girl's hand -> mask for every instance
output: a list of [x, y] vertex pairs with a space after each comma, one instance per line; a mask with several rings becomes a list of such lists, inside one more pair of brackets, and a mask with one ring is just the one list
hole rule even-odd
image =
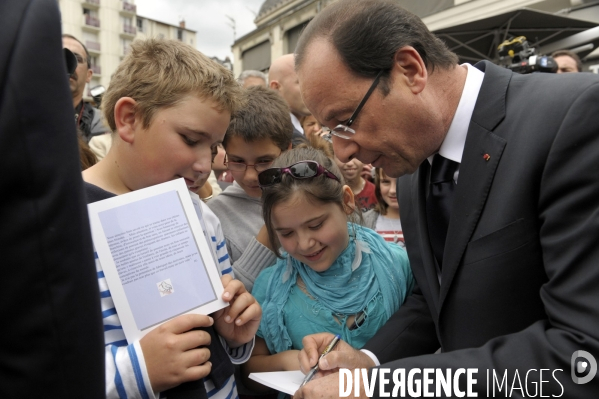
[[233, 279], [230, 275], [226, 275], [221, 277], [224, 288], [222, 299], [229, 302], [229, 306], [216, 312], [212, 315], [215, 321], [214, 326], [217, 333], [226, 340], [230, 348], [238, 347], [252, 340], [259, 326], [262, 313], [261, 307], [252, 295], [246, 290], [244, 285], [238, 280]]
[[287, 350], [276, 355], [279, 356], [278, 362], [280, 362], [282, 372], [283, 371], [291, 371], [300, 370], [300, 363], [299, 358], [300, 350]]

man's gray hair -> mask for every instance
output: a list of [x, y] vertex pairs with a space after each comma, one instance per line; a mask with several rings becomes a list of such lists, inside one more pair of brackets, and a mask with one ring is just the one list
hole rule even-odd
[[254, 70], [246, 70], [241, 73], [237, 79], [238, 82], [242, 85], [248, 77], [255, 77], [260, 78], [264, 80], [266, 85], [268, 85], [268, 79], [266, 74], [260, 71]]

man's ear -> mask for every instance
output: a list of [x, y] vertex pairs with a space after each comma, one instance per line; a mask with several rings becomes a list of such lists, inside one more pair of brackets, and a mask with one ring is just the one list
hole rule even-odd
[[269, 82], [269, 86], [270, 88], [278, 91], [280, 88], [280, 83], [276, 80], [272, 80]]
[[136, 115], [136, 101], [129, 97], [122, 97], [116, 102], [114, 110], [115, 124], [116, 130], [120, 138], [127, 143], [133, 143], [136, 128], [141, 121], [138, 121]]
[[356, 207], [354, 194], [350, 187], [348, 185], [344, 185], [343, 188], [343, 206], [344, 212], [348, 215], [349, 215], [354, 212]]
[[93, 75], [93, 71], [90, 69], [87, 70], [86, 83], [89, 83], [90, 82]]
[[393, 66], [390, 74], [392, 81], [403, 81], [410, 90], [415, 94], [417, 94], [423, 91], [426, 85], [428, 77], [428, 72], [424, 62], [417, 50], [410, 46], [406, 46], [401, 48], [395, 52]]

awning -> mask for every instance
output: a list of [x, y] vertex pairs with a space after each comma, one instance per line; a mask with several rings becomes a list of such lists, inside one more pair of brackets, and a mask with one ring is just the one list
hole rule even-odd
[[[531, 47], [535, 47], [541, 54], [547, 54], [557, 49], [551, 44], [562, 43], [562, 48], [570, 49], [592, 43], [596, 49], [599, 45], [599, 29], [590, 30], [599, 26], [594, 23], [524, 8], [507, 13], [440, 30], [434, 32], [437, 36], [444, 40], [450, 49], [459, 56], [461, 62], [473, 63], [482, 60], [487, 60], [495, 62], [499, 59], [497, 52], [497, 46], [507, 39], [519, 36], [525, 36]], [[591, 51], [593, 46], [588, 46], [585, 50], [578, 53], [581, 58]]]

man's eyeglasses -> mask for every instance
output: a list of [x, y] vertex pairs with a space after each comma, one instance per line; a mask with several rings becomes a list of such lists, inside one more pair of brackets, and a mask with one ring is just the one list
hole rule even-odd
[[377, 87], [380, 77], [384, 71], [382, 69], [376, 76], [371, 86], [356, 109], [351, 116], [346, 122], [345, 124], [339, 124], [329, 132], [335, 136], [339, 137], [343, 139], [350, 139], [351, 135], [355, 134], [355, 130], [350, 128], [368, 99], [376, 87]]
[[339, 178], [315, 161], [304, 160], [306, 161], [301, 161], [287, 167], [279, 168], [269, 168], [259, 174], [258, 177], [259, 186], [264, 188], [281, 182], [283, 175], [288, 174], [295, 179], [304, 179], [316, 177], [323, 174], [327, 177], [340, 182]]
[[267, 170], [271, 166], [274, 161], [262, 162], [254, 164], [253, 165], [244, 163], [232, 162], [228, 161], [227, 157], [225, 154], [224, 164], [229, 171], [236, 172], [246, 172], [247, 168], [251, 166], [255, 169], [257, 173]]

